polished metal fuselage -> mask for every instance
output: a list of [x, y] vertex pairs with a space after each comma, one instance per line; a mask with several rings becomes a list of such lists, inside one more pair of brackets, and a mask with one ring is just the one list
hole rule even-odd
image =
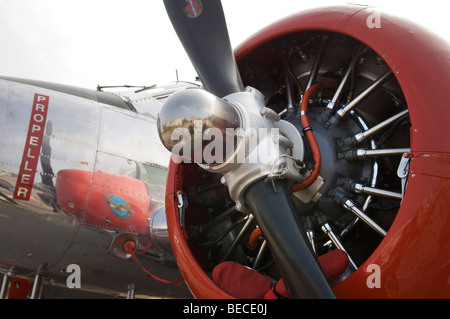
[[[192, 84], [173, 85], [168, 88], [160, 87], [137, 94], [133, 92], [121, 95], [110, 93], [112, 99], [122, 99], [126, 107], [105, 103], [105, 99], [90, 98], [82, 94], [55, 89], [50, 85], [37, 85], [0, 78], [0, 271], [11, 275], [32, 279], [39, 269], [48, 284], [64, 286], [70, 273], [66, 272], [68, 265], [77, 264], [81, 271], [81, 288], [98, 289], [119, 294], [132, 284], [136, 294], [163, 296], [174, 287], [149, 278], [136, 263], [130, 261], [130, 256], [123, 248], [124, 241], [133, 240], [137, 245], [136, 254], [144, 267], [158, 276], [170, 280], [179, 278], [179, 273], [170, 250], [165, 222], [164, 205], [165, 178], [171, 154], [161, 145], [155, 125], [161, 100], [175, 90]], [[47, 104], [41, 104], [45, 96]]]

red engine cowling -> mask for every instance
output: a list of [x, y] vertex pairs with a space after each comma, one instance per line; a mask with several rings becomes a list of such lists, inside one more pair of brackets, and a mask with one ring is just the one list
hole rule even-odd
[[[264, 74], [274, 73], [283, 63], [281, 53], [285, 37], [302, 39], [305, 34], [313, 36], [317, 31], [341, 36], [340, 46], [344, 47], [352, 41], [365, 45], [378, 56], [379, 62], [386, 64], [391, 71], [400, 88], [409, 112], [411, 126], [409, 131], [410, 165], [406, 189], [400, 205], [386, 235], [351, 275], [333, 287], [337, 298], [450, 298], [448, 275], [450, 268], [450, 235], [447, 230], [450, 225], [450, 219], [447, 212], [450, 205], [448, 194], [449, 187], [450, 141], [445, 138], [446, 125], [450, 122], [450, 114], [446, 108], [446, 103], [450, 98], [450, 93], [445, 88], [446, 83], [450, 83], [450, 46], [441, 39], [416, 24], [382, 12], [378, 15], [381, 19], [379, 27], [369, 27], [367, 23], [369, 16], [374, 12], [369, 7], [353, 6], [339, 6], [311, 10], [291, 16], [268, 27], [253, 36], [235, 50], [235, 55], [244, 83], [264, 92], [269, 82], [260, 81]], [[186, 227], [180, 227], [177, 192], [203, 183], [201, 174], [196, 166], [171, 162], [166, 189], [166, 211], [172, 246], [181, 272], [194, 296], [198, 298], [233, 298], [215, 284], [208, 274], [209, 269], [206, 253], [192, 241], [187, 228], [201, 220], [206, 221], [206, 214], [202, 214], [199, 202], [190, 203], [186, 218]], [[380, 287], [368, 284], [373, 274], [373, 265], [377, 265]], [[332, 77], [324, 66], [318, 73], [321, 78]], [[299, 67], [297, 79], [303, 80]]]

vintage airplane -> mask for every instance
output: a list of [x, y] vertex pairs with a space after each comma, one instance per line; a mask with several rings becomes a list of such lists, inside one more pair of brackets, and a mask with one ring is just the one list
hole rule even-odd
[[[5, 77], [0, 78], [1, 131], [1, 238], [0, 265], [4, 276], [0, 297], [25, 298], [72, 296], [124, 297], [225, 298], [450, 298], [450, 235], [448, 231], [450, 141], [444, 137], [450, 117], [445, 105], [450, 96], [444, 85], [450, 82], [450, 48], [445, 42], [417, 25], [384, 12], [376, 16], [371, 7], [355, 5], [320, 8], [293, 15], [261, 30], [232, 52], [220, 0], [164, 0], [167, 12], [203, 84], [176, 83], [169, 87], [143, 88], [127, 95], [80, 89], [49, 83]], [[262, 160], [251, 160], [269, 150], [274, 150]], [[221, 153], [219, 147], [233, 145]], [[268, 130], [277, 134], [259, 134]]]

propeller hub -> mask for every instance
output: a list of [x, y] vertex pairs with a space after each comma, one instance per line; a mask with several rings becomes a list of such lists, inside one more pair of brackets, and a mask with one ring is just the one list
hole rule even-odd
[[176, 156], [171, 158], [178, 163], [185, 162], [195, 162], [205, 170], [223, 175], [223, 182], [227, 184], [231, 198], [237, 203], [240, 211], [245, 211], [245, 205], [244, 194], [247, 187], [256, 181], [263, 178], [279, 179], [284, 178], [294, 181], [303, 180], [300, 170], [304, 155], [304, 148], [302, 139], [298, 130], [290, 123], [279, 118], [278, 114], [265, 107], [264, 97], [259, 91], [248, 86], [245, 91], [231, 94], [221, 99], [201, 89], [187, 89], [176, 92], [165, 101], [161, 108], [158, 118], [158, 132], [163, 145]]
[[213, 95], [202, 89], [185, 89], [174, 93], [165, 101], [159, 113], [157, 124], [158, 132], [163, 145], [172, 153], [179, 156], [178, 160], [186, 162], [191, 162], [209, 164], [216, 164], [223, 163], [235, 150], [229, 147], [227, 141], [235, 131], [242, 128], [242, 119], [239, 111], [230, 103]]

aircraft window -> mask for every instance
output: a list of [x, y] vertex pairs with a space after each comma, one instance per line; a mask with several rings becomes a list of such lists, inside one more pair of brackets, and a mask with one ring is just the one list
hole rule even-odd
[[162, 167], [145, 164], [144, 165], [147, 175], [147, 183], [157, 185], [161, 185], [165, 187], [168, 170]]

